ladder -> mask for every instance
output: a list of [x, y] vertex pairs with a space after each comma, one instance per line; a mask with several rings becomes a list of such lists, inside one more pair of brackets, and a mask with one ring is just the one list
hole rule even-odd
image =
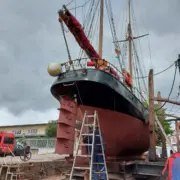
[[[8, 164], [4, 161], [5, 163], [1, 166], [0, 171], [0, 176], [3, 170], [3, 168], [7, 168], [7, 170], [5, 176], [5, 180], [18, 180], [21, 174], [24, 174], [20, 172], [20, 161], [11, 150], [9, 147], [7, 147], [12, 157], [11, 156], [11, 160], [10, 164]], [[14, 159], [18, 162], [15, 162], [14, 161], [14, 164], [12, 160]]]
[[[75, 173], [75, 171], [79, 171], [77, 170], [84, 171], [89, 171], [89, 180], [98, 180], [99, 178], [98, 176], [104, 176], [104, 178], [100, 178], [102, 180], [109, 180], [108, 175], [107, 167], [106, 162], [104, 149], [103, 142], [101, 134], [100, 125], [97, 112], [96, 110], [93, 115], [88, 115], [86, 111], [85, 111], [83, 120], [79, 136], [78, 144], [76, 150], [74, 159], [70, 176], [70, 180], [74, 179]], [[88, 158], [89, 162], [89, 166], [87, 167], [79, 167], [76, 165], [77, 161], [77, 157], [81, 157]], [[79, 150], [80, 147], [86, 147], [86, 151], [88, 147], [88, 149], [92, 152], [87, 152], [87, 155], [82, 155], [78, 154]], [[101, 162], [94, 162], [94, 156], [101, 156]], [[81, 140], [83, 137], [88, 139], [88, 143], [81, 143]], [[99, 147], [101, 148], [101, 152], [100, 153], [96, 153], [95, 148], [96, 148]], [[95, 170], [94, 171], [95, 167], [99, 167], [97, 166], [102, 166], [101, 170], [99, 171], [97, 169]], [[97, 136], [99, 139], [100, 144], [95, 144]], [[93, 128], [91, 130], [91, 132], [87, 132], [88, 127], [89, 128]], [[86, 130], [87, 133], [84, 133], [84, 129]], [[91, 137], [91, 141], [90, 139], [87, 138], [90, 137]], [[98, 131], [95, 130], [99, 129], [98, 130]], [[102, 171], [103, 168], [104, 171]]]

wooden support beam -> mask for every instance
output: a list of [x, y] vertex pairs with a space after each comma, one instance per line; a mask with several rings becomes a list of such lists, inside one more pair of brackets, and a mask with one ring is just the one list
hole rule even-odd
[[149, 160], [151, 161], [155, 161], [156, 159], [156, 139], [155, 126], [155, 122], [154, 105], [154, 84], [153, 73], [153, 69], [151, 69], [149, 73], [148, 83], [149, 91], [149, 124], [150, 140], [149, 156]]
[[162, 98], [154, 97], [154, 101], [166, 102], [169, 103], [177, 105], [180, 105], [180, 102], [170, 100], [166, 98]]
[[[166, 139], [162, 132], [160, 131], [161, 132], [161, 136], [162, 148], [162, 155], [161, 155], [163, 159], [167, 158], [167, 150], [166, 143]], [[162, 105], [161, 101], [158, 101], [158, 109], [159, 107], [158, 114], [157, 115], [160, 122], [163, 128], [164, 128], [164, 120], [165, 116], [163, 116], [163, 111], [162, 107], [161, 109]], [[158, 97], [160, 100], [161, 96], [160, 90], [157, 95], [157, 99]]]

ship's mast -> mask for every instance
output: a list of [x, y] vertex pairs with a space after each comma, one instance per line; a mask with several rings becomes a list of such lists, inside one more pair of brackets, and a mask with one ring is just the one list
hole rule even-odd
[[131, 0], [128, 0], [128, 16], [129, 20], [128, 25], [128, 36], [129, 50], [129, 67], [130, 75], [132, 78], [133, 74], [133, 70], [132, 63], [133, 65], [132, 60], [132, 36], [131, 21]]
[[102, 54], [103, 44], [103, 20], [104, 16], [103, 18], [104, 14], [104, 0], [100, 0], [100, 17], [99, 32], [99, 43], [98, 52], [100, 57], [102, 58]]

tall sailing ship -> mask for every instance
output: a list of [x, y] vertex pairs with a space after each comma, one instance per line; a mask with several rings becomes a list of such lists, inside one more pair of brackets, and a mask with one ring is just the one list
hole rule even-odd
[[[75, 135], [75, 126], [77, 118], [82, 120], [85, 111], [92, 114], [96, 110], [98, 114], [102, 133], [107, 152], [107, 156], [110, 157], [138, 156], [149, 149], [148, 115], [148, 111], [144, 104], [144, 98], [141, 92], [143, 84], [138, 77], [143, 76], [142, 74], [137, 53], [133, 53], [133, 49], [135, 49], [135, 40], [146, 35], [136, 37], [133, 36], [132, 27], [131, 1], [128, 0], [128, 23], [126, 36], [124, 40], [118, 42], [113, 16], [111, 4], [111, 0], [89, 0], [89, 10], [87, 16], [86, 23], [83, 27], [66, 6], [64, 6], [59, 12], [59, 20], [62, 30], [66, 48], [67, 47], [68, 61], [63, 63], [51, 63], [48, 67], [48, 71], [51, 76], [58, 76], [51, 88], [52, 95], [60, 102], [60, 112], [59, 116], [56, 149], [56, 153], [63, 154], [73, 154]], [[113, 43], [116, 54], [116, 58], [119, 66], [115, 65], [107, 60], [103, 58], [103, 30], [104, 8], [106, 6], [112, 36], [112, 40], [109, 44]], [[99, 13], [99, 46], [97, 52], [88, 38], [92, 32], [93, 18], [98, 11]], [[71, 56], [65, 28], [68, 28], [81, 48], [80, 57], [73, 59]], [[129, 69], [125, 66], [125, 58], [122, 54], [124, 49], [128, 49], [128, 51]], [[85, 55], [83, 58], [83, 51]]]

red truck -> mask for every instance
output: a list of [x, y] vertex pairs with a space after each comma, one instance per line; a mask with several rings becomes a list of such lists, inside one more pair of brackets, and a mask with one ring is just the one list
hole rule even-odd
[[4, 154], [11, 154], [11, 152], [14, 152], [15, 144], [15, 135], [12, 133], [0, 132], [0, 156], [4, 156]]
[[32, 154], [31, 155], [30, 146], [26, 145], [20, 145], [16, 143], [15, 136], [13, 133], [0, 132], [0, 157], [3, 157], [8, 155], [15, 156], [20, 156], [20, 159], [24, 161], [26, 161], [30, 159]]

